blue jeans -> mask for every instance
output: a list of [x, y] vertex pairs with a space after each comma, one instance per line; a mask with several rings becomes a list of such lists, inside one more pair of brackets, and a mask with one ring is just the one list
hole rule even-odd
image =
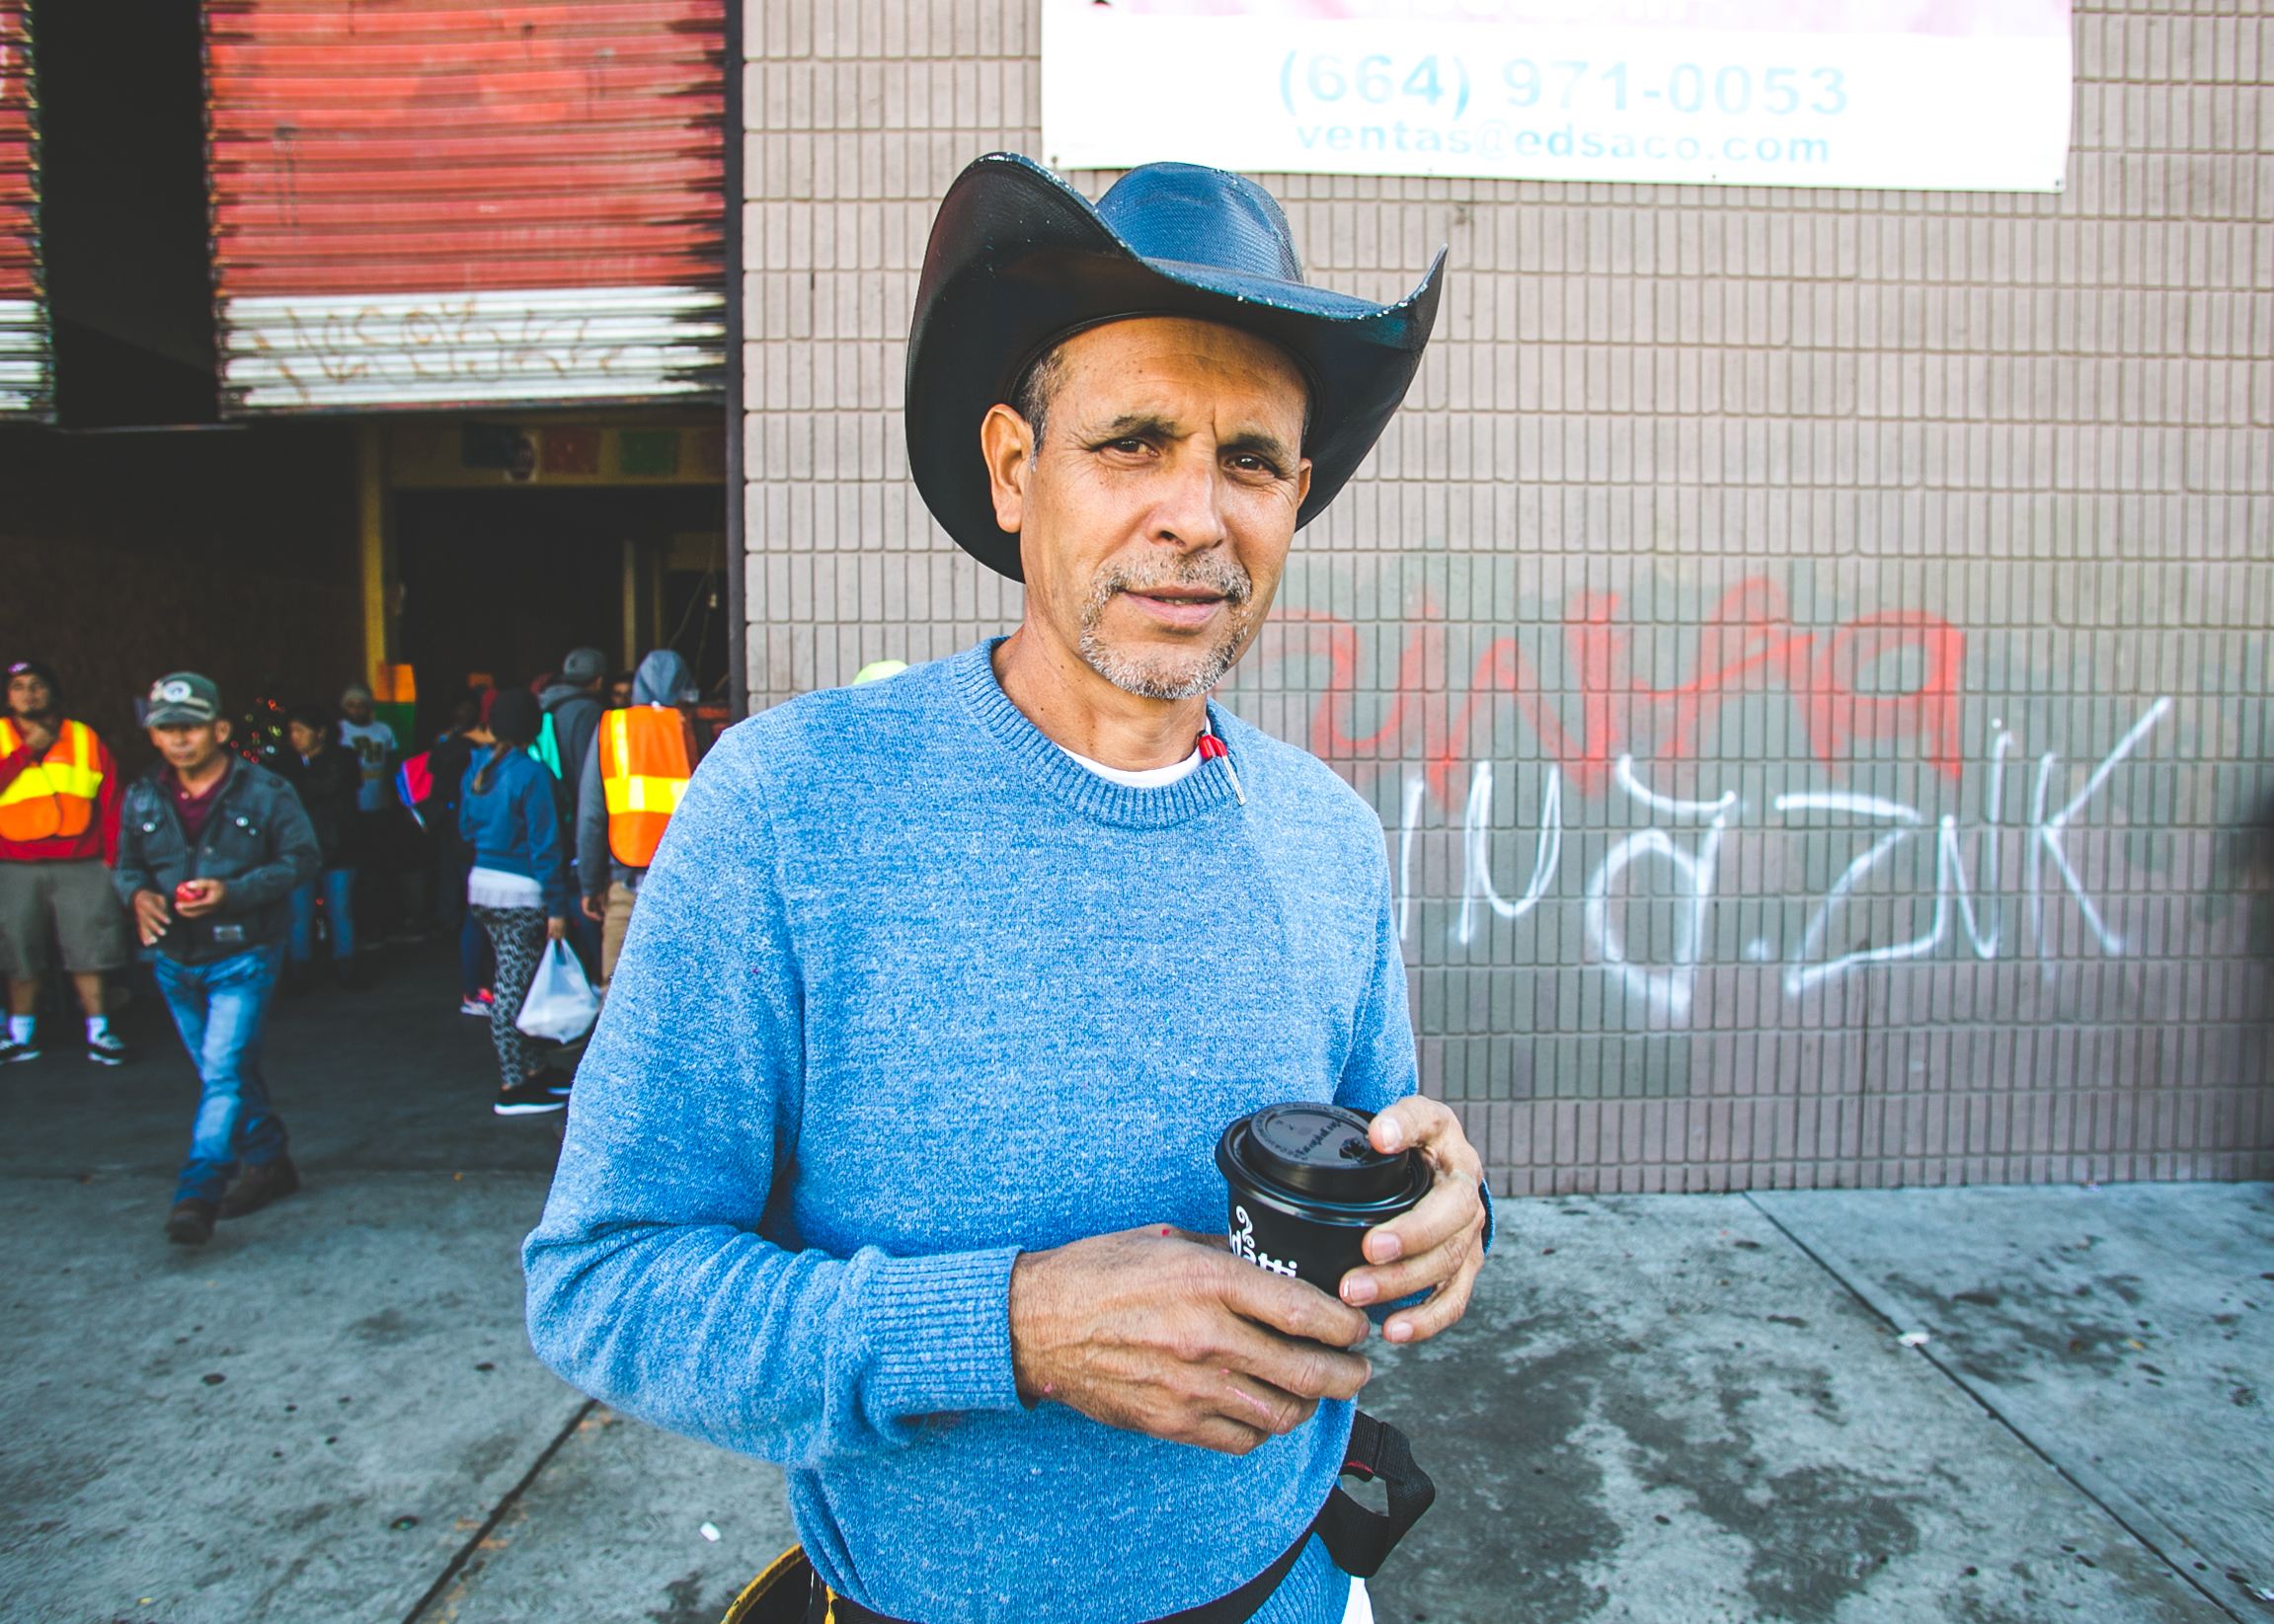
[[284, 1155], [287, 1139], [284, 1123], [273, 1113], [258, 1061], [265, 1018], [281, 967], [282, 948], [272, 944], [204, 965], [183, 965], [161, 953], [155, 964], [156, 979], [201, 1080], [202, 1092], [194, 1126], [192, 1148], [178, 1180], [176, 1199], [218, 1200], [238, 1163], [263, 1164]]
[[460, 951], [463, 997], [473, 999], [484, 987], [491, 986], [495, 978], [494, 956], [488, 933], [480, 921], [468, 910], [460, 932]]
[[297, 965], [310, 962], [314, 951], [314, 919], [318, 889], [321, 886], [331, 934], [333, 957], [337, 960], [351, 959], [355, 951], [352, 896], [356, 872], [354, 868], [328, 869], [289, 893], [290, 919], [289, 956]]

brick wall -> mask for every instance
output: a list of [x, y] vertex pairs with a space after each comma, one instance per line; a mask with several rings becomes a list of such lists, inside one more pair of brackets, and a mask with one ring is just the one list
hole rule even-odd
[[[1299, 539], [1272, 631], [1225, 692], [1241, 713], [1333, 761], [1379, 810], [1400, 891], [1425, 1086], [1461, 1107], [1506, 1191], [2274, 1176], [2265, 830], [2274, 820], [2265, 696], [2274, 593], [2274, 122], [2256, 15], [2078, 9], [2076, 139], [2061, 196], [1273, 177], [1315, 279], [1378, 299], [1403, 294], [1441, 242], [1452, 256], [1439, 335], [1406, 410], [1335, 508]], [[899, 412], [905, 324], [934, 201], [968, 159], [998, 147], [1038, 152], [1038, 18], [1012, 0], [760, 0], [748, 10], [747, 418], [750, 687], [760, 704], [846, 679], [866, 659], [934, 657], [1016, 623], [1019, 593], [951, 547], [906, 481]]]

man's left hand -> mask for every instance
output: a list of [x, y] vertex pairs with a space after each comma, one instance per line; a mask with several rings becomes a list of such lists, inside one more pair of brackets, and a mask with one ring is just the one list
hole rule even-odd
[[1371, 1266], [1349, 1271], [1339, 1290], [1344, 1301], [1360, 1307], [1428, 1290], [1427, 1300], [1389, 1316], [1382, 1330], [1392, 1345], [1427, 1340], [1457, 1322], [1464, 1315], [1484, 1255], [1482, 1242], [1486, 1217], [1480, 1190], [1481, 1162], [1453, 1113], [1441, 1102], [1416, 1095], [1398, 1102], [1374, 1117], [1369, 1133], [1372, 1146], [1386, 1155], [1415, 1147], [1436, 1171], [1432, 1189], [1409, 1213], [1367, 1232], [1363, 1248]]
[[175, 909], [184, 918], [197, 918], [220, 909], [226, 890], [225, 883], [217, 879], [198, 879], [185, 882], [177, 894]]

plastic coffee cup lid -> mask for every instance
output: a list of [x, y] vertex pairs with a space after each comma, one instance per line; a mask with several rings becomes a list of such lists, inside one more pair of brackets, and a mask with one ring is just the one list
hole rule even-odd
[[1368, 1118], [1356, 1112], [1327, 1104], [1289, 1104], [1267, 1110], [1249, 1120], [1246, 1147], [1251, 1166], [1271, 1182], [1332, 1202], [1354, 1204], [1396, 1197], [1410, 1179], [1410, 1150], [1387, 1155], [1374, 1150], [1368, 1137]]

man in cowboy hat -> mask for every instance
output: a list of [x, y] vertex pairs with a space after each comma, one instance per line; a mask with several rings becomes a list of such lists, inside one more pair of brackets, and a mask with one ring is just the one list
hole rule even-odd
[[[1210, 704], [1209, 692], [1258, 634], [1294, 536], [1347, 482], [1409, 387], [1437, 308], [1442, 261], [1408, 299], [1384, 307], [1304, 284], [1282, 212], [1261, 187], [1221, 172], [1166, 163], [1135, 170], [1094, 206], [1036, 164], [1000, 154], [973, 164], [943, 201], [916, 297], [905, 391], [910, 469], [935, 517], [966, 551], [1027, 586], [1017, 633], [881, 681], [807, 695], [726, 734], [696, 773], [653, 862], [603, 1019], [585, 1058], [549, 1207], [524, 1251], [533, 1346], [572, 1382], [655, 1423], [786, 1465], [818, 1619], [1135, 1623], [1164, 1617], [1332, 1624], [1360, 1604], [1317, 1537], [1351, 1433], [1371, 1309], [1393, 1344], [1434, 1336], [1462, 1314], [1487, 1238], [1478, 1159], [1446, 1107], [1420, 1098], [1379, 820], [1329, 769]], [[1420, 1149], [1437, 1175], [1420, 1206], [1373, 1231], [1336, 1297], [1228, 1256], [1214, 1143], [1230, 1121], [1292, 1099], [1370, 1110], [1376, 1150]], [[753, 1585], [747, 1616], [808, 1617], [804, 1576], [787, 1612]]]

